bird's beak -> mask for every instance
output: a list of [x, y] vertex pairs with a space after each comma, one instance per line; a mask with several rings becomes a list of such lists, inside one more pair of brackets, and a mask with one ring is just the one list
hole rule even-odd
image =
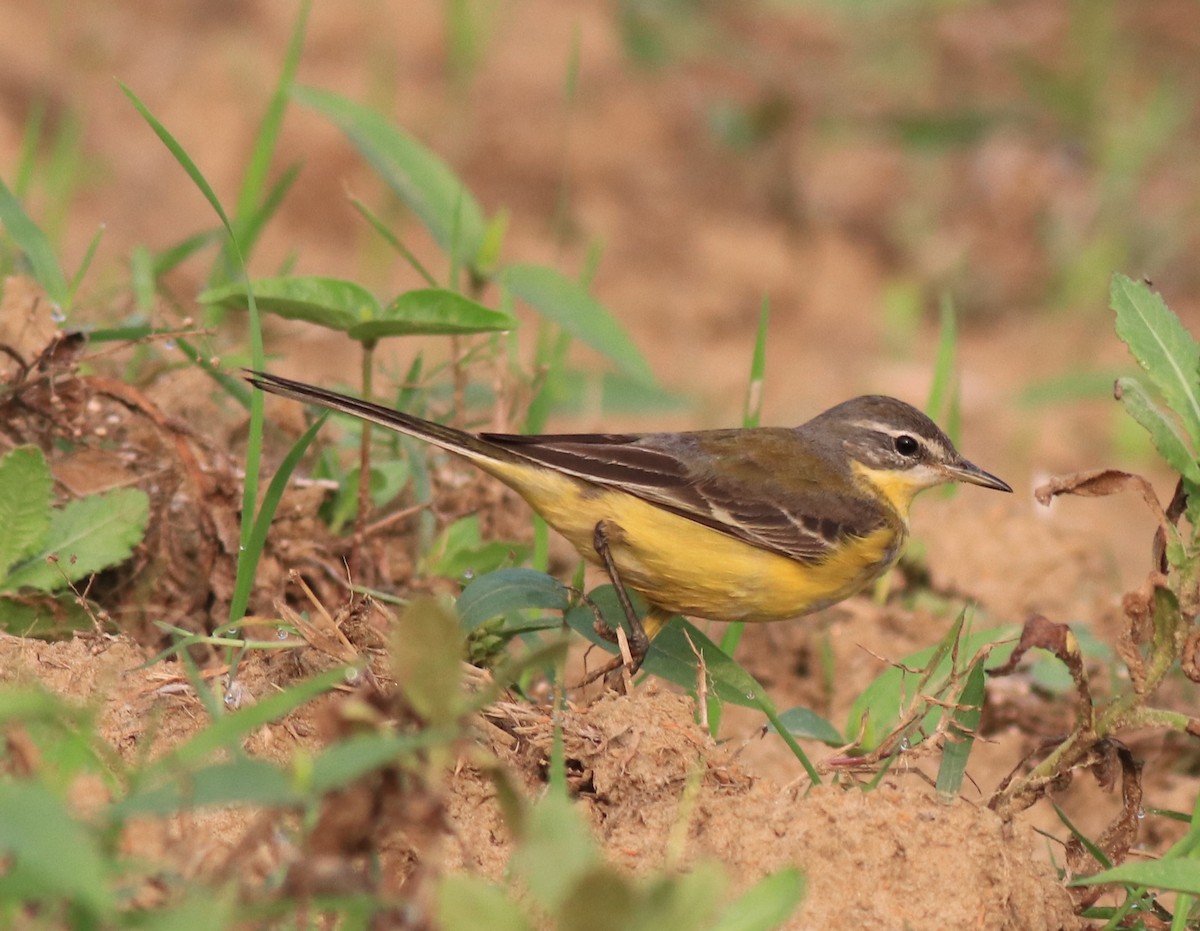
[[1013, 489], [1001, 479], [983, 470], [965, 459], [953, 464], [946, 464], [942, 466], [948, 480], [965, 482], [996, 490], [1012, 493]]

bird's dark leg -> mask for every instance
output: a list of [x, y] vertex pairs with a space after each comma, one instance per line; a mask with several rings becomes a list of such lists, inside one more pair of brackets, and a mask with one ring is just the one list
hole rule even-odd
[[[610, 549], [609, 536], [616, 528], [607, 521], [599, 521], [594, 528], [593, 545], [612, 583], [625, 616], [629, 630], [629, 645], [631, 657], [631, 663], [628, 671], [631, 675], [639, 669], [649, 649], [650, 641], [629, 597], [628, 593], [621, 579]], [[624, 662], [620, 656], [615, 661], [588, 676], [580, 685], [586, 685], [620, 668]]]

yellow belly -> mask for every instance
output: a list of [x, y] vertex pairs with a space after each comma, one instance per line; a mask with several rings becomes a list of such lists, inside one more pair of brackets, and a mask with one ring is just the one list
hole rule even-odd
[[557, 473], [520, 465], [490, 462], [483, 467], [514, 488], [589, 561], [598, 562], [593, 543], [595, 525], [604, 520], [617, 529], [610, 535], [610, 550], [623, 583], [642, 594], [649, 603], [666, 611], [722, 621], [772, 621], [795, 617], [826, 607], [855, 593], [883, 573], [896, 560], [905, 535], [888, 527], [849, 543], [843, 550], [816, 564], [807, 564], [757, 547], [660, 508], [618, 490], [587, 485]]

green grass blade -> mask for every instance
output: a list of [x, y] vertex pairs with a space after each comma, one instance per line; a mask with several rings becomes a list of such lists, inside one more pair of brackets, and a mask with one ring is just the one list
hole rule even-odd
[[268, 486], [251, 531], [239, 555], [239, 564], [230, 611], [230, 619], [237, 619], [243, 615], [248, 602], [259, 558], [275, 512], [292, 473], [328, 415], [323, 413], [293, 445], [283, 460]]
[[[185, 171], [219, 217], [233, 245], [233, 252], [247, 290], [250, 290], [249, 280], [235, 232], [215, 193], [195, 164], [175, 138], [126, 85], [118, 81], [119, 86], [136, 109]], [[241, 540], [238, 573], [242, 573], [247, 551], [246, 547], [254, 519], [261, 454], [263, 419], [263, 400], [260, 391], [251, 394], [249, 437], [247, 448], [242, 513]], [[261, 327], [257, 306], [251, 292], [248, 303], [252, 369], [261, 370], [265, 365]]]
[[[238, 229], [240, 245], [248, 255], [253, 238], [248, 235], [247, 226], [257, 214], [261, 215], [263, 211], [257, 207], [269, 171], [273, 153], [278, 141], [284, 116], [302, 52], [312, 0], [301, 0], [280, 75], [256, 136], [235, 206], [235, 225]], [[273, 193], [281, 195], [291, 181], [276, 183]], [[264, 204], [273, 199], [269, 196], [263, 200]], [[295, 168], [289, 170], [294, 179]]]
[[583, 286], [549, 267], [533, 265], [512, 265], [503, 272], [503, 284], [518, 298], [577, 339], [615, 363], [622, 371], [649, 385], [657, 384], [649, 365], [626, 331], [605, 307], [587, 292]]
[[31, 103], [30, 108], [22, 134], [21, 147], [13, 182], [13, 192], [17, 198], [24, 198], [28, 192], [38, 163], [38, 157], [46, 115], [47, 103], [45, 95], [39, 95]]
[[983, 659], [974, 664], [968, 674], [965, 685], [957, 701], [959, 707], [953, 714], [954, 725], [947, 735], [936, 783], [936, 789], [940, 799], [950, 801], [956, 798], [960, 790], [981, 717], [985, 691], [985, 674]]
[[72, 305], [84, 278], [91, 265], [103, 235], [105, 228], [100, 226], [90, 241], [87, 249], [78, 269], [71, 280], [68, 291], [68, 306]]
[[20, 203], [4, 182], [0, 179], [0, 223], [5, 227], [16, 246], [26, 257], [33, 277], [43, 288], [52, 302], [65, 311], [69, 306], [71, 293], [68, 283], [48, 238], [26, 213]]
[[384, 240], [407, 261], [412, 268], [421, 276], [429, 287], [438, 287], [436, 279], [408, 248], [377, 215], [362, 201], [356, 197], [351, 197], [350, 201], [352, 205]]
[[[957, 322], [953, 301], [948, 294], [943, 296], [940, 305], [940, 319], [939, 338], [935, 358], [932, 383], [926, 406], [926, 413], [936, 420], [944, 420], [953, 403], [954, 381], [954, 370], [957, 342]], [[952, 440], [958, 439], [951, 433]]]
[[273, 692], [231, 714], [221, 716], [183, 744], [150, 765], [144, 772], [151, 774], [161, 771], [174, 772], [200, 763], [217, 750], [238, 748], [243, 738], [256, 729], [280, 718], [312, 699], [329, 691], [337, 685], [346, 681], [348, 667], [339, 666], [292, 685], [282, 692]]
[[375, 111], [331, 92], [305, 87], [294, 87], [292, 98], [319, 112], [340, 128], [354, 146], [398, 197], [416, 214], [442, 248], [456, 260], [473, 266], [484, 236], [484, 215], [479, 203], [447, 164], [412, 136]]
[[1190, 859], [1165, 859], [1146, 861], [1131, 861], [1093, 875], [1074, 879], [1070, 885], [1079, 886], [1115, 883], [1130, 883], [1168, 891], [1200, 896], [1200, 863]]
[[769, 298], [764, 294], [760, 309], [760, 314], [752, 360], [749, 383], [745, 400], [742, 421], [742, 427], [752, 428], [760, 425], [763, 399], [763, 388], [765, 377], [765, 361], [770, 310]]
[[154, 257], [152, 263], [152, 271], [156, 280], [167, 274], [216, 239], [220, 231], [214, 228], [197, 233], [187, 237], [175, 245], [167, 248]]

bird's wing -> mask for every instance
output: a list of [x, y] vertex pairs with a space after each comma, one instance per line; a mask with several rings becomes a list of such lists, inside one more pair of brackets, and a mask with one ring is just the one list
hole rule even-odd
[[845, 538], [864, 536], [884, 525], [884, 517], [870, 503], [832, 488], [828, 474], [804, 474], [788, 461], [788, 451], [795, 452], [792, 430], [757, 431], [754, 443], [747, 443], [746, 431], [708, 431], [703, 433], [630, 435], [612, 434], [527, 436], [484, 434], [480, 438], [537, 463], [605, 487], [618, 488], [665, 509], [753, 545], [803, 562], [818, 563]]

